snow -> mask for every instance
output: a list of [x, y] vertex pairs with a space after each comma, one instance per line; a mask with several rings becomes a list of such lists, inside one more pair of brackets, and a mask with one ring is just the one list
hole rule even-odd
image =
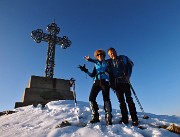
[[[158, 115], [150, 113], [146, 114], [151, 118], [147, 119], [143, 119], [143, 114], [140, 112], [138, 112], [138, 117], [140, 121], [140, 125], [147, 128], [142, 130], [137, 127], [131, 126], [131, 118], [128, 125], [122, 124], [117, 124], [121, 116], [120, 111], [113, 109], [113, 125], [107, 126], [105, 124], [105, 118], [104, 113], [103, 106], [99, 106], [100, 122], [96, 124], [89, 124], [85, 127], [81, 127], [77, 119], [77, 113], [83, 119], [79, 119], [86, 123], [91, 119], [91, 112], [89, 107], [89, 103], [78, 101], [76, 108], [73, 100], [63, 100], [57, 101], [49, 102], [43, 109], [41, 105], [36, 106], [38, 107], [28, 106], [15, 109], [16, 113], [0, 116], [0, 136], [3, 137], [178, 137], [180, 136], [165, 129], [161, 128], [156, 128], [151, 125], [169, 125], [173, 123], [178, 126], [180, 126], [180, 117], [176, 116]], [[56, 128], [56, 126], [64, 120], [69, 121], [73, 125], [61, 128]]]

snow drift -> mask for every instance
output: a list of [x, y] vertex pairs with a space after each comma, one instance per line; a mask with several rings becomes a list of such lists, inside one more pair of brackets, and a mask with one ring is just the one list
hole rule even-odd
[[161, 115], [157, 115], [149, 113], [147, 115], [151, 118], [147, 119], [143, 119], [143, 114], [139, 112], [138, 117], [140, 121], [140, 125], [146, 129], [139, 129], [141, 128], [131, 126], [131, 119], [129, 115], [130, 124], [126, 125], [122, 124], [118, 124], [120, 117], [121, 117], [120, 110], [113, 109], [113, 125], [107, 126], [105, 124], [105, 118], [104, 113], [103, 106], [99, 106], [100, 110], [99, 109], [100, 117], [100, 122], [96, 124], [89, 124], [85, 127], [75, 126], [69, 126], [62, 128], [55, 128], [57, 124], [61, 123], [62, 121], [66, 120], [72, 123], [77, 123], [76, 112], [82, 117], [84, 122], [86, 123], [90, 120], [91, 116], [91, 112], [89, 107], [89, 103], [85, 102], [78, 102], [77, 108], [74, 107], [74, 101], [67, 100], [63, 100], [59, 101], [54, 101], [47, 104], [44, 109], [40, 104], [36, 107], [30, 106], [13, 109], [18, 112], [9, 115], [5, 115], [0, 117], [0, 136], [3, 137], [179, 137], [179, 135], [162, 128], [156, 128], [155, 125], [169, 125], [173, 123], [178, 126], [180, 126], [180, 117], [176, 116]]

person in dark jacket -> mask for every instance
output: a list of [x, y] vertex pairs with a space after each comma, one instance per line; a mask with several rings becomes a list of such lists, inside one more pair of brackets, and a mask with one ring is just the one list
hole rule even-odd
[[[129, 122], [128, 119], [128, 112], [126, 104], [127, 101], [128, 106], [132, 121], [132, 125], [134, 126], [138, 126], [138, 120], [136, 108], [132, 98], [131, 95], [129, 80], [131, 75], [133, 64], [133, 63], [128, 57], [123, 55], [117, 56], [117, 53], [115, 49], [114, 48], [110, 48], [107, 50], [108, 56], [109, 54], [110, 59], [107, 60], [108, 68], [109, 68], [112, 75], [110, 82], [111, 87], [115, 92], [117, 96], [118, 100], [120, 104], [121, 113], [122, 115], [122, 119], [120, 120], [120, 124], [121, 123], [127, 124]], [[126, 98], [126, 103], [125, 100], [124, 95]]]
[[85, 65], [83, 66], [78, 65], [80, 69], [89, 75], [89, 76], [94, 78], [94, 83], [93, 83], [91, 91], [89, 96], [90, 106], [92, 113], [92, 119], [88, 122], [93, 123], [100, 122], [99, 117], [98, 109], [99, 111], [98, 105], [96, 101], [96, 98], [99, 92], [102, 91], [103, 98], [104, 104], [105, 115], [106, 121], [106, 125], [112, 125], [112, 116], [111, 111], [112, 113], [112, 108], [110, 98], [110, 92], [109, 79], [109, 75], [107, 69], [105, 58], [106, 54], [103, 50], [100, 49], [95, 51], [94, 56], [97, 59], [91, 59], [90, 56], [86, 56], [84, 57], [86, 61], [93, 62], [95, 65], [92, 73], [89, 72], [88, 69], [85, 68]]

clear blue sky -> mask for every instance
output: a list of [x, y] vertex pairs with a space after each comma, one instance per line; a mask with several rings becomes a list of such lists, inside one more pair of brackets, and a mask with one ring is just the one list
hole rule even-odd
[[[53, 0], [49, 1], [45, 0], [33, 0], [29, 1], [19, 0], [14, 1], [10, 0], [1, 0], [0, 3], [0, 91], [0, 111], [13, 109], [15, 102], [21, 101], [24, 90], [26, 88], [31, 75], [44, 76], [44, 72], [47, 48], [47, 43], [43, 42], [39, 44], [34, 42], [30, 35], [32, 30], [39, 28], [47, 33], [46, 29], [47, 25], [52, 23], [55, 17], [56, 24], [60, 27], [61, 31], [58, 36], [68, 36], [72, 43], [71, 47], [67, 49], [61, 49], [60, 46], [56, 46], [55, 64], [56, 62], [54, 78], [70, 79], [72, 77], [76, 79], [76, 84], [77, 100], [88, 102], [89, 93], [93, 82], [91, 78], [87, 76], [76, 67], [85, 63], [90, 71], [94, 64], [84, 61], [83, 57], [88, 54], [92, 57], [95, 50], [100, 48], [106, 51], [109, 47], [113, 47], [117, 50], [118, 54], [123, 54], [128, 56], [135, 64], [131, 78], [131, 82], [145, 111], [146, 112], [164, 115], [164, 114], [173, 115], [180, 115], [180, 111], [179, 107], [180, 101], [180, 88], [179, 84], [180, 80], [180, 62], [177, 60], [180, 59], [180, 0], [100, 0]], [[111, 97], [113, 108], [120, 108], [115, 95], [111, 90]], [[103, 105], [101, 92], [98, 96], [98, 103]], [[140, 112], [138, 104], [136, 103], [137, 110]]]

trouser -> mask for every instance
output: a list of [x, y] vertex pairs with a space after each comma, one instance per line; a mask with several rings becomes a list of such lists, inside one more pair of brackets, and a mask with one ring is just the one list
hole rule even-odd
[[[126, 103], [127, 102], [129, 110], [132, 120], [132, 121], [136, 121], [138, 120], [137, 115], [137, 113], [135, 105], [133, 101], [133, 98], [131, 96], [130, 85], [127, 83], [118, 83], [116, 86], [116, 93], [118, 100], [120, 104], [121, 113], [122, 115], [122, 119], [126, 119], [127, 121], [128, 117], [128, 113]], [[125, 103], [125, 99], [126, 97], [126, 101]]]
[[93, 116], [99, 116], [98, 110], [99, 110], [96, 100], [96, 98], [99, 92], [102, 91], [102, 93], [104, 104], [104, 108], [106, 115], [112, 112], [112, 109], [110, 99], [110, 91], [109, 82], [108, 82], [104, 80], [96, 80], [93, 85], [89, 96], [90, 106], [92, 113]]

